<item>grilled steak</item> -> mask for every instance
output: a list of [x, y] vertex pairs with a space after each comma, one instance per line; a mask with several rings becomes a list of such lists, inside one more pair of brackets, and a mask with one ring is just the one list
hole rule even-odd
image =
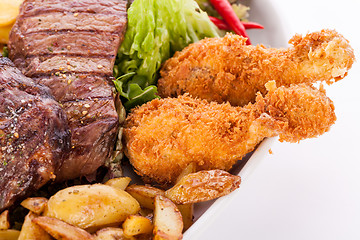
[[17, 199], [22, 197], [39, 188], [51, 179], [55, 177], [54, 173], [61, 165], [65, 155], [70, 150], [70, 133], [65, 114], [57, 102], [52, 97], [48, 88], [35, 83], [31, 79], [24, 76], [14, 65], [8, 58], [0, 58], [0, 212], [14, 203]]
[[122, 0], [31, 0], [25, 0], [21, 7], [19, 15], [10, 35], [9, 50], [9, 56], [25, 75], [32, 78], [37, 82], [48, 86], [55, 98], [62, 106], [67, 116], [72, 135], [70, 156], [65, 161], [57, 175], [58, 180], [70, 179], [80, 176], [92, 174], [110, 158], [119, 126], [114, 100], [112, 82], [113, 67], [118, 48], [122, 40], [127, 21], [126, 8], [127, 2]]

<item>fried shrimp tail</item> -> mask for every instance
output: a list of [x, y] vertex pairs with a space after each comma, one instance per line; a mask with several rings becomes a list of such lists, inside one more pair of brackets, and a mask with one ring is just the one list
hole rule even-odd
[[126, 147], [125, 152], [137, 173], [146, 178], [162, 184], [173, 183], [183, 169], [191, 163], [195, 163], [197, 170], [219, 169], [228, 170], [247, 153], [251, 151], [265, 138], [279, 135], [281, 141], [296, 142], [303, 139], [315, 137], [325, 133], [336, 120], [333, 103], [323, 92], [304, 84], [276, 88], [274, 81], [267, 83], [268, 94], [264, 97], [259, 93], [254, 104], [249, 104], [244, 107], [234, 107], [227, 103], [220, 104], [192, 98], [186, 95], [176, 98], [156, 99], [132, 111], [126, 120], [124, 134]]
[[194, 97], [198, 97], [210, 101], [224, 102], [228, 101], [233, 105], [242, 106], [255, 101], [256, 94], [259, 90], [262, 94], [266, 94], [265, 83], [272, 80], [276, 80], [278, 86], [288, 86], [303, 83], [311, 84], [319, 81], [323, 81], [329, 84], [344, 78], [355, 60], [354, 52], [349, 43], [342, 35], [333, 30], [323, 30], [319, 32], [308, 33], [304, 36], [296, 35], [288, 42], [293, 45], [286, 49], [267, 48], [262, 45], [255, 46], [245, 45], [245, 39], [236, 35], [228, 34], [223, 38], [214, 38], [202, 40], [189, 46], [182, 51], [175, 54], [173, 58], [166, 61], [161, 70], [161, 77], [158, 83], [159, 94], [163, 97], [174, 97], [187, 93]]

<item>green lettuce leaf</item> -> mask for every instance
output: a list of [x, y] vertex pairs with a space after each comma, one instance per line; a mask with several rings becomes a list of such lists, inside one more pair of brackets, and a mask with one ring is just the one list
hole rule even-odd
[[115, 83], [116, 88], [123, 98], [125, 107], [128, 109], [135, 106], [158, 97], [156, 94], [157, 90], [155, 85], [159, 76], [159, 71], [161, 64], [175, 53], [190, 44], [206, 37], [218, 37], [217, 29], [213, 23], [209, 20], [207, 13], [202, 11], [194, 0], [135, 0], [128, 10], [128, 28], [121, 46], [119, 49], [114, 69]]
[[5, 46], [4, 45], [3, 50], [2, 56], [4, 57], [8, 57], [8, 48], [9, 47]]

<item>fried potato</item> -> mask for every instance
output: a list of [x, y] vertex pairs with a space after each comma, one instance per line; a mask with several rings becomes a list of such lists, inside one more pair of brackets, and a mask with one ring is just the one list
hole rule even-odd
[[28, 198], [24, 200], [21, 202], [21, 206], [22, 206], [27, 209], [37, 214], [41, 214], [44, 211], [48, 201], [48, 199], [41, 197], [31, 197], [33, 198]]
[[50, 240], [52, 239], [50, 235], [42, 228], [37, 224], [31, 221], [34, 219], [39, 216], [38, 215], [30, 211], [25, 218], [23, 225], [21, 229], [20, 234], [18, 240], [27, 240], [31, 239], [42, 240]]
[[[162, 190], [154, 187], [141, 185], [131, 185], [125, 190], [128, 192], [140, 203], [140, 205], [146, 209], [150, 209], [154, 210], [154, 200], [155, 196], [159, 195], [161, 196], [165, 196], [165, 191]], [[179, 204], [177, 206], [181, 213], [184, 221], [184, 229], [187, 229], [192, 225], [193, 221], [193, 205], [191, 204]], [[187, 175], [189, 171], [194, 171], [189, 169], [193, 168], [191, 167], [186, 170], [187, 174], [183, 175]]]
[[178, 204], [176, 205], [180, 212], [182, 216], [184, 228], [184, 231], [188, 229], [193, 223], [193, 222], [194, 204]]
[[67, 240], [83, 240], [87, 239], [89, 240], [93, 240], [94, 238], [91, 234], [84, 230], [80, 228], [76, 227], [58, 219], [44, 216], [39, 216], [41, 217], [34, 218], [32, 221], [39, 225], [42, 228], [46, 231], [53, 237], [56, 239]]
[[154, 208], [154, 227], [153, 232], [155, 240], [169, 240], [182, 239], [182, 235], [183, 225], [182, 216], [180, 212], [174, 203], [169, 199], [163, 196], [156, 195], [154, 203], [155, 210]]
[[10, 229], [6, 229], [8, 230], [0, 230], [0, 240], [17, 240], [19, 236], [20, 232], [21, 231]]
[[9, 34], [10, 30], [15, 21], [17, 16], [19, 13], [19, 7], [22, 2], [22, 0], [0, 0], [0, 43], [4, 43], [4, 44], [8, 42]]
[[98, 227], [107, 226], [124, 221], [126, 217], [132, 214], [136, 214], [140, 209], [140, 205], [131, 195], [124, 191], [102, 184], [96, 184], [92, 185], [78, 185], [64, 189], [58, 192], [49, 199], [44, 215], [50, 217], [54, 217], [84, 229]]
[[18, 5], [13, 3], [13, 0], [1, 0], [0, 3], [0, 27], [8, 26], [14, 23], [18, 14], [19, 14], [19, 7]]
[[140, 215], [149, 219], [152, 221], [153, 217], [153, 210], [151, 209], [145, 208], [143, 206], [139, 212], [139, 216]]
[[9, 39], [9, 33], [12, 27], [12, 25], [7, 26], [1, 27], [0, 28], [0, 44], [7, 44]]
[[9, 212], [10, 211], [7, 210], [3, 211], [0, 215], [0, 230], [5, 230], [9, 229], [10, 225], [9, 218]]
[[120, 228], [108, 227], [106, 228], [104, 228], [96, 232], [95, 236], [94, 234], [94, 239], [97, 240], [126, 240], [136, 239], [134, 238], [125, 238], [123, 231], [124, 230]]
[[104, 183], [106, 185], [111, 186], [117, 188], [121, 190], [125, 190], [126, 188], [129, 184], [131, 180], [131, 178], [129, 177], [118, 177], [120, 178], [115, 178], [111, 179]]
[[[177, 204], [177, 206], [180, 211], [182, 215], [184, 227], [184, 231], [188, 229], [193, 223], [193, 215], [194, 207], [192, 203], [190, 204]], [[197, 172], [196, 171], [196, 164], [193, 162], [191, 162], [187, 167], [183, 169], [181, 173], [178, 177], [176, 181], [176, 183], [180, 182], [182, 178], [189, 174]]]
[[151, 221], [147, 218], [142, 216], [136, 215], [131, 215], [126, 218], [122, 225], [124, 232], [125, 237], [130, 237], [141, 234], [151, 234], [151, 233], [153, 229], [153, 225]]
[[194, 203], [211, 200], [228, 194], [239, 187], [241, 180], [240, 176], [231, 175], [231, 174], [225, 171], [219, 170], [209, 170], [205, 171], [201, 171], [184, 176], [181, 180], [172, 187], [165, 192], [165, 196], [167, 197], [177, 204], [185, 204]]
[[187, 165], [188, 166], [184, 168], [176, 180], [176, 183], [180, 181], [183, 177], [189, 174], [197, 172], [196, 171], [196, 166], [195, 162], [191, 162], [191, 163]]
[[150, 209], [154, 210], [154, 200], [155, 196], [160, 195], [164, 196], [165, 192], [162, 190], [154, 187], [141, 185], [137, 185], [133, 184], [135, 185], [131, 185], [126, 188], [126, 192], [127, 192], [132, 196], [139, 202], [141, 206]]

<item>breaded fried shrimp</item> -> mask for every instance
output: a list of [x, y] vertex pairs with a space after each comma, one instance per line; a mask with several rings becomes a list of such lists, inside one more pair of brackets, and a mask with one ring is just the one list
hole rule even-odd
[[306, 83], [310, 84], [319, 81], [323, 81], [330, 84], [345, 77], [354, 62], [354, 52], [346, 39], [334, 30], [323, 30], [319, 32], [308, 33], [304, 36], [296, 35], [288, 42], [293, 45], [286, 49], [265, 48], [261, 45], [256, 46], [246, 45], [244, 38], [229, 33], [223, 38], [214, 38], [202, 40], [189, 46], [182, 51], [175, 54], [173, 58], [166, 61], [161, 70], [161, 77], [158, 82], [158, 89], [161, 97], [174, 97], [187, 93], [194, 97], [198, 97], [210, 101], [224, 102], [229, 101], [232, 105], [243, 106], [255, 100], [256, 94], [259, 90], [262, 94], [266, 94], [265, 83], [271, 80], [276, 80], [278, 86], [289, 86], [293, 84]]
[[325, 94], [323, 90], [318, 90], [304, 84], [276, 88], [275, 82], [271, 81], [266, 85], [268, 93], [264, 98], [261, 94], [257, 95], [255, 104], [249, 104], [244, 107], [234, 107], [227, 103], [220, 104], [192, 98], [186, 95], [176, 98], [156, 99], [132, 111], [126, 121], [124, 128], [125, 153], [138, 174], [153, 181], [163, 184], [172, 183], [186, 166], [192, 162], [196, 164], [198, 170], [220, 169], [228, 170], [247, 153], [253, 150], [264, 138], [279, 135], [281, 141], [296, 142], [303, 139], [315, 137], [325, 133], [336, 120], [333, 103]]

